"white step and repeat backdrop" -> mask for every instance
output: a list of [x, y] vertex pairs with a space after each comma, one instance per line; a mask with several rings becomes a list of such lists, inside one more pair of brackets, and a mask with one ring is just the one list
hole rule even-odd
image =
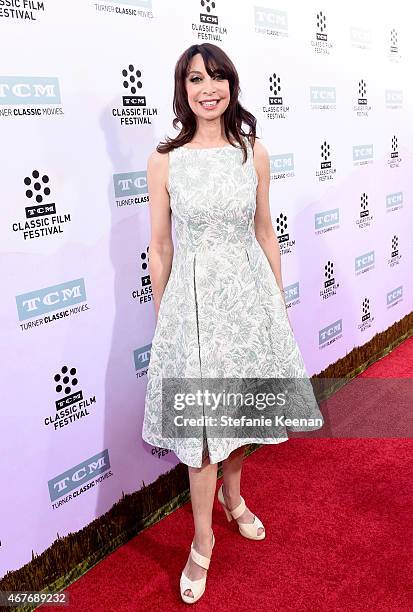
[[282, 250], [283, 275], [289, 314], [310, 375], [315, 374], [412, 311], [412, 54], [409, 11], [402, 3], [354, 2], [268, 2], [132, 0], [70, 0], [0, 0], [0, 90], [2, 341], [1, 474], [0, 573], [19, 568], [51, 545], [59, 535], [76, 532], [112, 507], [124, 493], [136, 491], [176, 465], [175, 454], [144, 444], [141, 432], [146, 376], [155, 321], [148, 268], [149, 210], [146, 176], [147, 156], [166, 134], [172, 134], [173, 69], [181, 52], [195, 42], [211, 42], [222, 46], [239, 70], [243, 103], [258, 119], [258, 133], [271, 156], [271, 212]]

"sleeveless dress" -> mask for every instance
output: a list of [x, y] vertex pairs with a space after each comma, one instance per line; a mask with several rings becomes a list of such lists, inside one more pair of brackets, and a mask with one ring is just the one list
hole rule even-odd
[[275, 444], [288, 440], [286, 427], [279, 428], [277, 437], [214, 437], [214, 430], [204, 425], [202, 436], [186, 437], [166, 437], [162, 432], [162, 377], [185, 379], [224, 378], [300, 378], [300, 387], [285, 416], [289, 418], [302, 417], [321, 420], [313, 426], [293, 425], [287, 428], [293, 431], [308, 431], [322, 427], [323, 421], [300, 351], [293, 334], [279, 288], [267, 258], [255, 236], [254, 219], [258, 179], [253, 162], [253, 148], [245, 136], [249, 159], [243, 164], [243, 149], [229, 145], [222, 147], [195, 149], [181, 147], [169, 152], [169, 170], [168, 189], [175, 232], [175, 241], [171, 272], [161, 300], [155, 332], [153, 337], [148, 368], [142, 438], [151, 445], [172, 450], [184, 464], [198, 468], [209, 454], [210, 463], [217, 463], [228, 457], [233, 450], [248, 443]]

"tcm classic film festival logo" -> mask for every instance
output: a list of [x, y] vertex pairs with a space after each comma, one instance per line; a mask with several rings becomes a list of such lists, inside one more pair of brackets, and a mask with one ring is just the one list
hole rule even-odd
[[45, 12], [45, 2], [36, 0], [0, 0], [0, 19], [11, 21], [15, 20], [20, 21], [35, 21]]
[[288, 220], [287, 216], [284, 212], [280, 212], [280, 213], [276, 218], [276, 233], [280, 248], [280, 253], [282, 256], [288, 253], [292, 253], [293, 248], [295, 248], [296, 241], [291, 237], [288, 227]]
[[398, 31], [394, 28], [390, 29], [389, 37], [388, 56], [390, 61], [396, 63], [400, 62], [401, 58], [399, 44], [399, 36]]
[[94, 488], [113, 475], [111, 468], [108, 449], [106, 449], [70, 468], [64, 472], [54, 477], [48, 481], [48, 487], [50, 499], [52, 503], [52, 508], [56, 509], [78, 497], [89, 490]]
[[315, 172], [315, 176], [319, 182], [329, 181], [335, 179], [336, 169], [333, 164], [332, 157], [332, 148], [329, 142], [323, 141], [320, 146], [320, 164], [319, 168]]
[[268, 120], [286, 119], [290, 110], [290, 106], [286, 104], [284, 86], [280, 74], [273, 72], [268, 77], [268, 91], [269, 95], [268, 100], [268, 106], [263, 105], [263, 112]]
[[138, 281], [139, 285], [138, 288], [133, 290], [131, 295], [133, 300], [138, 300], [141, 305], [152, 301], [152, 288], [150, 276], [149, 271], [149, 245], [145, 250], [138, 253], [140, 268], [140, 275]]
[[353, 110], [354, 114], [358, 117], [368, 117], [369, 113], [372, 109], [372, 108], [368, 101], [367, 94], [367, 83], [366, 79], [361, 79], [358, 82], [357, 94], [354, 105]]
[[375, 318], [372, 314], [370, 302], [370, 298], [365, 297], [362, 302], [361, 310], [362, 310], [360, 322], [357, 323], [357, 329], [362, 333], [371, 328], [373, 322]]
[[335, 277], [335, 273], [334, 262], [328, 260], [325, 265], [323, 270], [324, 274], [322, 289], [320, 291], [320, 297], [322, 300], [326, 300], [337, 294], [337, 290], [340, 285], [337, 281]]
[[12, 223], [12, 230], [21, 235], [24, 240], [31, 240], [57, 234], [62, 234], [66, 223], [71, 221], [71, 213], [57, 214], [56, 209], [56, 203], [52, 199], [51, 183], [49, 175], [45, 173], [41, 173], [36, 169], [25, 176], [22, 182], [22, 187], [28, 206], [24, 207], [26, 219]]
[[315, 20], [316, 25], [315, 34], [314, 38], [311, 41], [311, 46], [315, 54], [329, 55], [333, 47], [333, 43], [330, 38], [328, 34], [327, 19], [325, 12], [320, 10], [316, 13]]
[[89, 306], [87, 302], [84, 279], [80, 278], [75, 280], [69, 281], [56, 285], [36, 290], [16, 296], [16, 302], [20, 325], [21, 331], [26, 331], [42, 325], [54, 322], [74, 315], [89, 310]]
[[96, 406], [96, 396], [94, 395], [88, 398], [85, 398], [79, 384], [78, 369], [72, 366], [64, 365], [53, 375], [54, 388], [57, 398], [55, 401], [55, 414], [47, 416], [44, 420], [44, 426], [53, 426], [54, 430], [60, 429], [85, 417], [90, 415], [89, 409], [93, 406]]
[[371, 204], [369, 201], [369, 195], [365, 192], [363, 192], [360, 197], [359, 204], [360, 202], [359, 211], [359, 217], [355, 220], [356, 226], [360, 229], [364, 229], [370, 227], [373, 220], [373, 215], [370, 210]]
[[398, 235], [394, 235], [391, 239], [390, 256], [387, 261], [388, 266], [391, 268], [400, 264], [400, 262], [402, 255], [400, 250], [399, 239]]
[[390, 155], [388, 159], [387, 163], [390, 168], [394, 168], [399, 167], [401, 162], [402, 162], [402, 159], [399, 154], [399, 141], [397, 136], [393, 134], [391, 141], [391, 148]]
[[193, 3], [194, 7], [193, 12], [196, 12], [198, 18], [192, 22], [192, 32], [196, 34], [196, 37], [199, 41], [212, 43], [223, 42], [228, 34], [228, 28], [224, 25], [218, 12], [218, 5], [221, 1], [220, 7], [225, 6], [225, 2], [222, 0], [199, 0], [198, 4], [198, 8], [196, 8], [196, 2]]
[[112, 116], [118, 118], [121, 126], [125, 125], [129, 126], [138, 125], [152, 125], [151, 118], [158, 115], [157, 107], [148, 107], [146, 97], [143, 92], [143, 82], [142, 71], [134, 64], [130, 64], [121, 70], [121, 82], [123, 87], [122, 106], [112, 109]]
[[61, 105], [61, 97], [59, 84], [59, 80], [55, 77], [11, 76], [0, 76], [0, 117], [22, 117], [63, 115], [63, 109]]

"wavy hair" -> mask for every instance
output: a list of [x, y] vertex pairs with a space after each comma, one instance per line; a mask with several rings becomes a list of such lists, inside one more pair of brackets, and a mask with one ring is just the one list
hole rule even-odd
[[[200, 53], [203, 59], [208, 74], [212, 77], [218, 72], [229, 81], [230, 101], [224, 113], [223, 118], [225, 134], [229, 142], [233, 144], [232, 140], [238, 143], [243, 151], [244, 164], [247, 158], [247, 150], [246, 145], [242, 137], [247, 137], [253, 147], [256, 137], [256, 118], [241, 105], [238, 98], [241, 92], [237, 70], [225, 52], [219, 46], [209, 43], [195, 44], [184, 51], [176, 63], [174, 76], [175, 82], [173, 104], [173, 109], [175, 116], [172, 123], [174, 128], [178, 129], [178, 122], [182, 125], [180, 132], [175, 138], [166, 137], [165, 141], [160, 143], [155, 149], [160, 153], [168, 153], [172, 150], [182, 146], [191, 141], [195, 135], [197, 124], [195, 115], [189, 105], [186, 91], [185, 82], [188, 73], [190, 62], [194, 55]], [[242, 130], [242, 122], [249, 126], [248, 134]]]

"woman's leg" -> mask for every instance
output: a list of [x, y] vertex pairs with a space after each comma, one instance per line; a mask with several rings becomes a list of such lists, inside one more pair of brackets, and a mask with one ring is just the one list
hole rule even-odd
[[[222, 462], [223, 478], [223, 492], [226, 505], [231, 511], [241, 503], [240, 494], [240, 489], [241, 473], [245, 449], [245, 446], [242, 446], [232, 452], [227, 459]], [[245, 511], [237, 520], [237, 522], [244, 523], [252, 523], [255, 515], [246, 507]], [[264, 530], [260, 527], [257, 531], [257, 535], [260, 535]]]
[[[194, 523], [194, 549], [206, 557], [211, 557], [212, 545], [212, 511], [216, 488], [217, 474], [218, 464], [210, 464], [209, 458], [206, 458], [200, 468], [195, 468], [188, 466], [190, 485], [190, 492]], [[186, 565], [184, 569], [184, 574], [191, 580], [197, 580], [201, 578], [206, 574], [206, 570], [195, 563], [189, 555]], [[193, 597], [192, 591], [188, 589], [183, 593]]]

